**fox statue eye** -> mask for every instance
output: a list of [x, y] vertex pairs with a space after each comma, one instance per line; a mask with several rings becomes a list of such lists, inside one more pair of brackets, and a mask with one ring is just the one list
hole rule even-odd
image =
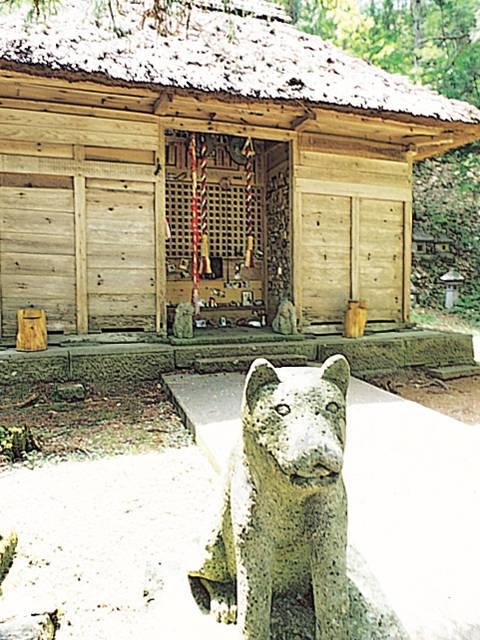
[[340, 408], [340, 407], [337, 403], [333, 402], [331, 402], [326, 405], [326, 410], [330, 413], [331, 413], [335, 414], [339, 412]]
[[288, 415], [289, 414], [291, 410], [289, 406], [286, 404], [280, 404], [276, 406], [275, 409], [279, 415], [284, 416]]

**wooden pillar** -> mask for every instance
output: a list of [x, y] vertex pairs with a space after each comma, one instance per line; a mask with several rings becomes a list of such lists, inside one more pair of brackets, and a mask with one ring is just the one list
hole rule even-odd
[[166, 289], [167, 284], [166, 279], [166, 248], [165, 243], [166, 239], [165, 232], [166, 217], [165, 206], [165, 131], [163, 124], [159, 124], [158, 129], [158, 146], [156, 151], [155, 168], [155, 239], [156, 291], [156, 333], [166, 334], [167, 330]]
[[413, 175], [413, 151], [406, 154], [409, 170], [410, 194], [410, 198], [404, 202], [403, 221], [403, 230], [404, 234], [403, 243], [404, 248], [403, 253], [403, 308], [402, 312], [403, 316], [402, 320], [407, 324], [410, 320], [410, 312], [411, 302], [410, 298], [411, 280], [412, 248], [412, 237], [413, 225], [412, 221], [413, 211], [412, 201]]
[[350, 273], [350, 299], [354, 300], [358, 300], [360, 296], [360, 212], [360, 197], [351, 197], [351, 240]]
[[3, 331], [2, 308], [3, 295], [2, 286], [2, 254], [3, 256], [2, 249], [2, 230], [1, 226], [2, 224], [0, 220], [0, 338], [3, 337]]
[[88, 305], [87, 282], [87, 230], [86, 207], [86, 195], [85, 178], [83, 165], [85, 156], [83, 145], [74, 145], [74, 159], [76, 162], [74, 182], [75, 256], [76, 288], [76, 306], [77, 334], [83, 334], [88, 333]]
[[298, 187], [297, 180], [298, 169], [300, 162], [300, 155], [298, 135], [294, 135], [289, 146], [290, 168], [291, 215], [292, 261], [292, 282], [293, 301], [296, 311], [300, 328], [303, 324], [303, 302], [302, 289], [304, 284], [302, 281], [302, 225], [303, 225], [301, 208], [302, 202], [302, 195]]

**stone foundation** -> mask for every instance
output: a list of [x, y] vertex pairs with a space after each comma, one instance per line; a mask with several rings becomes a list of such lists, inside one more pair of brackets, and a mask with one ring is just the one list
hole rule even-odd
[[281, 336], [269, 332], [240, 329], [227, 332], [198, 331], [192, 340], [171, 339], [169, 343], [125, 341], [116, 335], [117, 344], [91, 343], [69, 344], [65, 346], [52, 346], [41, 352], [22, 353], [11, 349], [0, 350], [0, 384], [48, 382], [87, 382], [117, 380], [157, 380], [162, 373], [194, 368], [197, 362], [208, 360], [208, 372], [225, 370], [225, 363], [238, 357], [243, 360], [284, 356], [322, 362], [331, 355], [338, 353], [345, 355], [355, 376], [383, 374], [409, 367], [436, 367], [458, 365], [475, 365], [472, 337], [466, 334], [417, 330], [409, 330], [371, 334], [358, 339], [348, 339], [337, 335], [319, 336]]

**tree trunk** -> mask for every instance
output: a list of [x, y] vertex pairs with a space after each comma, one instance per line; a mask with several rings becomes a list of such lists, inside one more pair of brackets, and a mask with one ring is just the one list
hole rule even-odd
[[421, 61], [420, 52], [422, 45], [422, 23], [421, 0], [412, 0], [411, 4], [412, 8], [413, 22], [414, 48], [413, 50], [414, 60], [414, 68], [416, 72], [419, 70]]

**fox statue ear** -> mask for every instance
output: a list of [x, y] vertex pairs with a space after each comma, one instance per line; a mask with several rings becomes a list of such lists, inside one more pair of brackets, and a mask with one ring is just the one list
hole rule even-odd
[[252, 410], [258, 395], [259, 390], [263, 387], [269, 384], [279, 385], [280, 381], [275, 369], [271, 363], [265, 359], [259, 358], [253, 362], [247, 375], [244, 393], [244, 398], [250, 411]]
[[345, 398], [350, 380], [350, 368], [348, 362], [344, 356], [337, 353], [336, 355], [330, 356], [324, 363], [321, 368], [322, 378], [335, 384], [341, 391]]

